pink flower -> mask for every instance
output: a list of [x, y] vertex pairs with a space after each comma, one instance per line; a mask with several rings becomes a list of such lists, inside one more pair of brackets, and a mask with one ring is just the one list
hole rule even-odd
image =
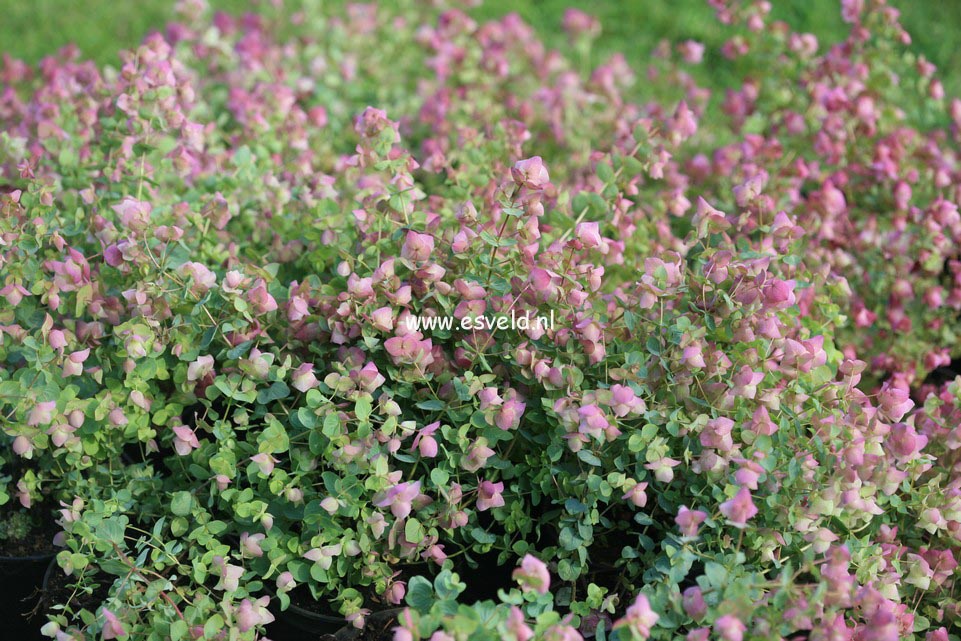
[[635, 506], [641, 508], [646, 506], [648, 498], [645, 491], [648, 486], [648, 482], [641, 482], [635, 484], [628, 492], [624, 494], [622, 498], [630, 500]]
[[306, 559], [314, 562], [324, 570], [328, 570], [331, 566], [335, 557], [339, 556], [343, 550], [343, 544], [334, 544], [312, 549], [303, 555]]
[[277, 576], [276, 583], [277, 591], [281, 593], [287, 592], [296, 587], [296, 583], [291, 572], [286, 571]]
[[397, 365], [406, 364], [419, 365], [425, 367], [433, 362], [433, 345], [430, 339], [424, 339], [419, 332], [412, 332], [399, 336], [395, 336], [388, 339], [384, 342], [384, 347]]
[[22, 301], [24, 297], [30, 295], [30, 291], [18, 284], [10, 284], [0, 289], [0, 296], [3, 296], [12, 307], [17, 307]]
[[201, 296], [217, 285], [217, 279], [215, 274], [203, 264], [195, 262], [187, 262], [180, 266], [178, 270], [182, 275], [190, 277], [193, 282], [190, 290], [196, 295]]
[[268, 476], [272, 473], [274, 467], [278, 460], [268, 453], [259, 453], [256, 455], [251, 457], [250, 460], [258, 466], [261, 474]]
[[678, 44], [678, 50], [685, 62], [689, 64], [697, 64], [702, 63], [705, 46], [697, 41], [688, 40]]
[[297, 322], [309, 315], [309, 311], [308, 302], [300, 296], [294, 296], [288, 301], [287, 308], [287, 318], [292, 322]]
[[891, 384], [890, 382], [885, 382], [882, 386], [879, 395], [879, 402], [881, 409], [888, 418], [893, 421], [900, 421], [904, 415], [914, 407], [914, 403], [910, 398], [908, 390]]
[[77, 376], [83, 374], [83, 364], [90, 354], [90, 348], [76, 351], [69, 354], [63, 365], [62, 374], [64, 377]]
[[522, 590], [526, 592], [533, 591], [543, 594], [548, 594], [550, 583], [550, 575], [546, 565], [534, 556], [527, 554], [522, 560], [520, 567], [514, 570], [512, 578], [519, 583]]
[[13, 440], [12, 449], [17, 455], [29, 458], [33, 450], [33, 445], [27, 437], [23, 435], [19, 435]]
[[128, 196], [123, 199], [118, 205], [114, 205], [112, 208], [120, 217], [121, 224], [130, 231], [139, 232], [146, 230], [149, 224], [152, 207], [150, 203], [140, 201]]
[[403, 601], [406, 594], [406, 584], [402, 581], [397, 581], [392, 583], [391, 583], [386, 595], [385, 594], [387, 602], [393, 605], [400, 605]]
[[309, 363], [304, 363], [291, 373], [292, 382], [292, 386], [299, 391], [305, 393], [321, 384], [316, 377], [313, 370], [313, 364]]
[[27, 421], [28, 426], [46, 425], [51, 423], [56, 406], [56, 401], [48, 401], [39, 403], [32, 409], [28, 416]]
[[265, 539], [266, 535], [262, 533], [249, 534], [245, 532], [241, 534], [240, 541], [240, 546], [244, 556], [251, 557], [262, 557], [264, 553], [259, 544]]
[[675, 521], [681, 530], [682, 536], [689, 537], [696, 537], [700, 524], [708, 517], [705, 512], [698, 510], [690, 510], [685, 506], [681, 506], [678, 511]]
[[599, 33], [600, 29], [600, 24], [598, 20], [592, 16], [580, 10], [573, 8], [567, 8], [564, 13], [563, 18], [563, 27], [568, 34], [573, 37], [582, 34], [595, 35]]
[[494, 450], [487, 446], [487, 440], [480, 436], [471, 446], [466, 457], [461, 462], [462, 467], [467, 471], [473, 472], [478, 470], [484, 466], [489, 458], [495, 454]]
[[423, 234], [410, 230], [408, 232], [401, 250], [401, 256], [406, 259], [415, 262], [424, 262], [430, 259], [431, 254], [434, 250], [434, 239], [431, 235]]
[[599, 224], [596, 222], [583, 222], [576, 225], [574, 234], [577, 239], [582, 243], [584, 247], [589, 249], [599, 246], [602, 241], [599, 231]]
[[795, 304], [796, 298], [794, 293], [795, 281], [786, 281], [778, 279], [774, 279], [764, 287], [763, 291], [765, 303], [770, 307], [774, 309], [785, 309], [790, 307]]
[[355, 370], [351, 372], [350, 377], [358, 382], [360, 389], [370, 392], [373, 392], [383, 385], [386, 380], [384, 376], [379, 371], [376, 365], [373, 361], [369, 361], [359, 370]]
[[480, 483], [478, 487], [478, 497], [476, 503], [478, 511], [485, 511], [494, 508], [504, 506], [505, 502], [501, 494], [504, 490], [504, 486], [503, 482], [494, 483], [486, 480]]
[[48, 343], [50, 347], [56, 350], [62, 350], [67, 345], [67, 341], [63, 331], [54, 329], [49, 332], [48, 339]]
[[542, 190], [549, 184], [550, 178], [547, 169], [540, 156], [535, 156], [528, 159], [517, 161], [511, 170], [512, 178], [517, 185], [526, 187], [533, 190]]
[[713, 627], [723, 641], [742, 641], [744, 633], [747, 629], [744, 623], [731, 614], [720, 616], [715, 622]]
[[382, 307], [375, 310], [371, 313], [371, 322], [372, 326], [381, 331], [386, 332], [391, 332], [394, 327], [393, 313], [390, 307]]
[[675, 135], [683, 141], [697, 133], [698, 123], [694, 114], [690, 109], [685, 101], [681, 100], [672, 118], [671, 125]]
[[187, 375], [187, 381], [196, 381], [200, 380], [213, 371], [214, 363], [214, 357], [210, 355], [205, 355], [199, 357], [188, 366]]
[[253, 602], [245, 598], [237, 608], [235, 615], [240, 632], [246, 632], [259, 625], [266, 625], [276, 620], [270, 612], [268, 608], [269, 604], [269, 597], [265, 596]]
[[440, 428], [440, 422], [434, 422], [420, 430], [414, 439], [411, 450], [417, 449], [422, 457], [427, 458], [434, 458], [438, 452], [438, 444], [432, 435]]
[[629, 414], [637, 414], [646, 411], [646, 405], [642, 399], [638, 398], [632, 388], [620, 384], [616, 384], [611, 387], [611, 392], [612, 396], [610, 406], [615, 416], [619, 417], [623, 417]]
[[578, 414], [580, 418], [579, 428], [579, 432], [593, 437], [599, 439], [603, 438], [603, 432], [608, 429], [610, 425], [603, 411], [595, 404], [589, 404], [578, 409]]
[[674, 478], [673, 468], [681, 464], [680, 461], [667, 457], [663, 457], [655, 461], [645, 464], [645, 468], [651, 470], [657, 480], [663, 483], [670, 483]]
[[701, 589], [696, 586], [688, 587], [683, 593], [682, 598], [682, 605], [686, 613], [692, 618], [696, 620], [701, 619], [707, 612], [707, 607]]
[[917, 433], [914, 426], [903, 423], [898, 423], [893, 426], [885, 443], [889, 449], [900, 459], [905, 461], [914, 459], [928, 443], [928, 437]]
[[685, 348], [682, 353], [681, 362], [692, 368], [704, 368], [706, 365], [702, 352], [702, 348], [700, 344], [695, 343]]
[[236, 616], [239, 632], [246, 632], [254, 627], [259, 623], [260, 619], [252, 605], [249, 599], [244, 599], [236, 611]]
[[127, 631], [121, 622], [112, 611], [104, 607], [102, 611], [105, 621], [102, 631], [102, 637], [106, 640], [122, 637], [127, 635]]
[[275, 299], [268, 291], [265, 282], [259, 278], [254, 287], [248, 291], [246, 297], [247, 301], [251, 306], [252, 310], [256, 315], [260, 315], [272, 312], [278, 309], [278, 305]]
[[479, 410], [483, 411], [493, 406], [500, 406], [503, 402], [503, 400], [499, 394], [497, 388], [493, 387], [488, 387], [480, 390], [477, 395], [480, 402]]
[[115, 408], [108, 413], [108, 421], [111, 426], [116, 427], [121, 427], [128, 424], [128, 420], [125, 414], [121, 408]]
[[172, 428], [175, 435], [173, 444], [176, 452], [182, 456], [190, 455], [191, 450], [199, 448], [200, 444], [193, 430], [187, 426], [183, 425], [179, 425]]
[[632, 605], [627, 610], [624, 617], [614, 622], [613, 629], [618, 630], [624, 628], [628, 630], [632, 639], [646, 639], [650, 637], [651, 630], [659, 619], [660, 617], [651, 609], [649, 601], [645, 595], [639, 594]]
[[745, 487], [741, 487], [733, 499], [723, 502], [720, 506], [720, 511], [729, 521], [734, 526], [738, 528], [744, 528], [746, 523], [758, 513], [758, 509], [753, 502], [750, 490]]
[[518, 400], [512, 398], [505, 401], [498, 411], [495, 417], [495, 425], [502, 430], [506, 431], [518, 427], [522, 415], [526, 407], [526, 404]]
[[212, 562], [215, 566], [220, 568], [220, 580], [214, 588], [229, 592], [235, 592], [239, 587], [239, 582], [244, 573], [244, 567], [227, 564], [222, 557], [216, 556]]
[[412, 509], [412, 502], [420, 495], [421, 481], [412, 481], [398, 484], [389, 489], [381, 499], [374, 502], [377, 507], [389, 507], [393, 515], [397, 518], [402, 519], [407, 517], [410, 513]]
[[522, 610], [515, 606], [511, 606], [506, 626], [508, 631], [516, 641], [528, 641], [534, 636], [534, 632], [526, 623], [524, 615]]

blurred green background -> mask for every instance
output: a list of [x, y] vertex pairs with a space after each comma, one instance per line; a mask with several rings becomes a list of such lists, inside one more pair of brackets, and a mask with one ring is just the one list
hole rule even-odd
[[[536, 29], [550, 46], [561, 46], [564, 38], [559, 27], [564, 7], [577, 6], [601, 19], [605, 31], [596, 55], [599, 59], [614, 51], [622, 51], [637, 69], [659, 40], [698, 39], [709, 46], [700, 80], [716, 87], [725, 85], [728, 74], [717, 51], [724, 40], [706, 0], [595, 0], [587, 2], [574, 0], [486, 0], [482, 6], [471, 11], [478, 18], [491, 18], [515, 10]], [[161, 28], [173, 15], [174, 0], [0, 0], [0, 51], [34, 62], [70, 42], [78, 44], [84, 55], [103, 63], [115, 63], [118, 50], [135, 46], [147, 32]], [[889, 0], [902, 11], [903, 23], [914, 39], [912, 49], [937, 64], [949, 95], [961, 95], [961, 0]], [[837, 42], [847, 31], [840, 18], [839, 0], [772, 0], [774, 15], [801, 30], [815, 33], [823, 44]], [[249, 9], [253, 3], [243, 0], [211, 0], [212, 7], [235, 12]]]

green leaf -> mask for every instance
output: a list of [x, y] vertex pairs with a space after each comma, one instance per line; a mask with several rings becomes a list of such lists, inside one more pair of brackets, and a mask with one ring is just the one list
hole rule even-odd
[[581, 449], [577, 454], [578, 458], [588, 464], [594, 466], [601, 466], [602, 464], [601, 460], [592, 452], [589, 450]]
[[171, 639], [171, 641], [179, 641], [187, 637], [189, 628], [185, 620], [177, 619], [171, 623], [169, 631]]
[[258, 438], [258, 445], [260, 453], [274, 453], [285, 452], [289, 447], [289, 439], [286, 431], [281, 423], [270, 415], [268, 418], [268, 427], [262, 432]]
[[220, 633], [225, 629], [225, 623], [223, 617], [219, 614], [215, 614], [207, 620], [204, 626], [204, 636], [208, 639], [216, 639]]
[[456, 599], [463, 590], [466, 589], [466, 584], [460, 581], [458, 575], [448, 570], [444, 570], [434, 579], [434, 584], [438, 597], [443, 600], [452, 599]]
[[276, 381], [268, 388], [260, 391], [257, 396], [257, 401], [259, 404], [264, 405], [274, 401], [286, 398], [290, 394], [290, 390], [287, 384], [282, 381]]
[[406, 599], [408, 605], [423, 612], [427, 612], [430, 608], [433, 602], [434, 590], [429, 580], [421, 576], [413, 576], [408, 583]]
[[236, 359], [240, 358], [245, 355], [250, 348], [253, 344], [253, 340], [248, 340], [239, 344], [227, 352], [228, 359]]
[[661, 345], [659, 341], [654, 337], [652, 336], [647, 339], [646, 344], [647, 350], [651, 353], [655, 355], [660, 355], [661, 351]]
[[372, 400], [369, 395], [363, 395], [358, 398], [355, 405], [355, 414], [358, 419], [363, 422], [367, 422], [371, 413], [372, 407]]
[[424, 539], [425, 535], [424, 528], [416, 518], [410, 517], [405, 524], [405, 537], [409, 543], [419, 543]]
[[192, 495], [187, 491], [179, 491], [174, 493], [171, 502], [171, 510], [174, 515], [179, 516], [187, 516], [191, 513], [192, 501]]
[[341, 435], [341, 431], [340, 418], [334, 411], [326, 415], [324, 419], [322, 431], [324, 435], [331, 439]]
[[705, 564], [705, 571], [704, 573], [710, 583], [711, 586], [720, 587], [724, 585], [727, 580], [728, 573], [725, 567], [715, 562], [709, 562]]
[[484, 544], [493, 544], [497, 539], [496, 535], [491, 534], [479, 527], [475, 527], [471, 532], [471, 536], [479, 543]]
[[430, 477], [436, 486], [443, 487], [448, 483], [450, 477], [449, 473], [439, 468], [434, 468], [430, 473]]

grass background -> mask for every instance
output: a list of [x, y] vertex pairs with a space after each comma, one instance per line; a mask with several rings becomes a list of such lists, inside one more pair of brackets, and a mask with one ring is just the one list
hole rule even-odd
[[[473, 12], [477, 18], [493, 18], [515, 10], [534, 27], [549, 46], [560, 47], [564, 42], [560, 24], [563, 8], [576, 5], [599, 18], [605, 30], [596, 54], [599, 59], [615, 51], [623, 52], [637, 69], [659, 40], [697, 39], [708, 45], [708, 52], [700, 80], [713, 87], [728, 85], [729, 73], [717, 52], [724, 39], [705, 0], [488, 0]], [[0, 0], [0, 51], [34, 63], [67, 43], [76, 43], [84, 55], [104, 64], [116, 63], [118, 50], [134, 47], [149, 31], [160, 29], [173, 15], [174, 0]], [[961, 95], [961, 0], [888, 0], [901, 10], [904, 24], [913, 37], [912, 47], [937, 65], [949, 95]], [[801, 30], [815, 33], [823, 44], [837, 42], [847, 31], [840, 18], [839, 0], [772, 0], [774, 15]], [[237, 13], [253, 5], [247, 0], [209, 0], [213, 7]]]

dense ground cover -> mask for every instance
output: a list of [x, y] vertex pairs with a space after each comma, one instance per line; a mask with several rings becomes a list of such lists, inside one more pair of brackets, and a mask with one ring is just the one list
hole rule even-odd
[[[879, 0], [848, 0], [841, 9], [842, 40], [830, 45], [777, 19], [768, 3], [713, 3], [717, 48], [689, 39], [666, 44], [634, 67], [618, 52], [598, 60], [600, 23], [580, 10], [562, 12], [564, 51], [551, 50], [516, 14], [481, 22], [462, 11], [419, 3], [312, 7], [291, 13], [212, 14], [203, 2], [183, 2], [178, 21], [104, 69], [67, 51], [34, 67], [5, 58], [0, 106], [0, 355], [1, 479], [2, 546], [54, 528], [57, 566], [73, 588], [47, 606], [44, 635], [67, 639], [252, 639], [275, 635], [292, 604], [310, 606], [360, 628], [379, 611], [400, 607], [394, 639], [849, 639], [860, 641], [957, 638], [961, 486], [961, 382], [954, 379], [961, 314], [961, 214], [957, 211], [961, 102], [948, 96], [932, 64], [912, 51], [897, 12]], [[554, 327], [412, 329], [410, 317], [529, 316], [556, 318]], [[713, 92], [697, 82], [707, 61], [724, 68], [731, 86]]]
[[[725, 36], [718, 30], [707, 0], [668, 0], [657, 2], [623, 2], [616, 0], [596, 0], [586, 4], [560, 0], [487, 0], [469, 11], [477, 19], [495, 19], [515, 10], [551, 48], [563, 46], [563, 35], [559, 28], [564, 9], [576, 5], [596, 16], [602, 22], [603, 34], [595, 44], [594, 63], [615, 52], [623, 52], [632, 66], [640, 65], [661, 40], [676, 42], [691, 38], [708, 45], [707, 60], [701, 69], [691, 70], [702, 85], [722, 88], [736, 77], [718, 52]], [[38, 0], [28, 3], [0, 0], [4, 20], [0, 24], [0, 42], [4, 51], [33, 64], [65, 44], [77, 43], [84, 56], [103, 64], [116, 64], [118, 49], [134, 48], [151, 30], [159, 30], [174, 17], [174, 3], [163, 0], [147, 0], [119, 5], [111, 0], [86, 0], [83, 4], [69, 0]], [[961, 61], [956, 44], [956, 34], [961, 27], [961, 0], [945, 0], [941, 2], [900, 2], [895, 4], [902, 12], [902, 20], [913, 39], [912, 49], [937, 65], [949, 94], [961, 96]], [[790, 22], [799, 31], [815, 33], [825, 43], [839, 42], [847, 34], [835, 0], [783, 0], [771, 4], [774, 17]], [[212, 0], [211, 7], [236, 13], [257, 5], [244, 0]]]

